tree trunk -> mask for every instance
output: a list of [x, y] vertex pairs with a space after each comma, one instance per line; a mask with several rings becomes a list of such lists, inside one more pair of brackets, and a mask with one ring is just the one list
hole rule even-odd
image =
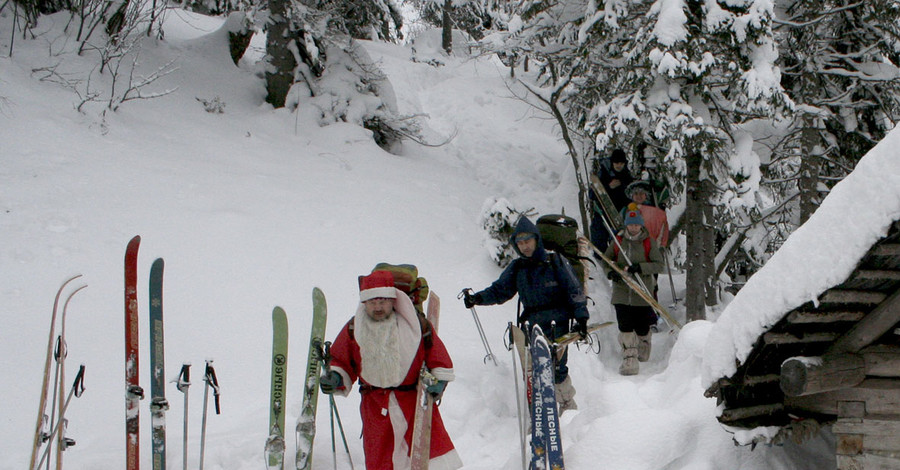
[[269, 0], [270, 17], [272, 22], [269, 26], [266, 45], [267, 58], [272, 71], [266, 71], [266, 86], [268, 94], [265, 100], [276, 108], [284, 107], [287, 95], [294, 81], [294, 71], [297, 65], [293, 55], [288, 47], [292, 37], [289, 18], [286, 17], [286, 0]]
[[818, 190], [818, 179], [820, 171], [821, 161], [820, 155], [822, 150], [819, 144], [819, 136], [817, 126], [818, 118], [807, 118], [805, 127], [802, 132], [802, 140], [800, 171], [800, 178], [798, 183], [800, 194], [800, 225], [806, 222], [822, 202]]
[[686, 284], [685, 304], [687, 321], [705, 319], [706, 305], [706, 292], [707, 276], [705, 270], [708, 264], [706, 250], [714, 250], [714, 246], [706, 247], [707, 239], [704, 211], [709, 204], [701, 177], [701, 171], [703, 159], [699, 152], [690, 152], [686, 158], [686, 202], [684, 216], [684, 230], [686, 237], [686, 258], [685, 262]]
[[452, 29], [451, 12], [453, 7], [452, 4], [452, 0], [445, 0], [442, 7], [442, 47], [449, 57], [452, 52]]

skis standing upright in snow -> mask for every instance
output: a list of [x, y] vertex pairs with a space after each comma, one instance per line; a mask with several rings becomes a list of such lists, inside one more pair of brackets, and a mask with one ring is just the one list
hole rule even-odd
[[[412, 470], [427, 470], [430, 457], [431, 427], [434, 402], [434, 397], [425, 390], [430, 385], [436, 382], [435, 378], [423, 363], [417, 388], [416, 407], [414, 417], [410, 456]], [[440, 309], [440, 298], [433, 291], [429, 293], [427, 309], [427, 318], [433, 329], [433, 334], [437, 333]]]
[[532, 470], [564, 470], [563, 455], [554, 382], [554, 363], [550, 346], [540, 327], [536, 325], [533, 328], [530, 348], [533, 366], [532, 425]]
[[296, 427], [296, 457], [295, 462], [297, 470], [308, 470], [312, 468], [312, 458], [313, 442], [316, 430], [315, 422], [318, 396], [320, 367], [322, 358], [320, 352], [324, 343], [324, 337], [327, 318], [327, 306], [323, 292], [318, 288], [314, 288], [312, 293], [313, 301], [313, 318], [309, 346], [309, 352], [303, 392], [303, 403]]
[[165, 396], [164, 332], [163, 323], [163, 280], [164, 262], [162, 258], [157, 258], [152, 265], [150, 273], [149, 290], [150, 301], [149, 305], [150, 329], [151, 395], [150, 408], [151, 412], [152, 470], [166, 470], [166, 432], [165, 413], [169, 406]]
[[141, 240], [140, 236], [134, 236], [127, 245], [125, 257], [125, 363], [126, 409], [125, 423], [126, 431], [126, 470], [139, 470], [139, 402], [143, 397], [143, 390], [139, 384], [139, 356], [137, 282], [137, 262], [139, 245]]
[[273, 344], [271, 360], [269, 435], [265, 444], [266, 465], [269, 470], [282, 470], [284, 465], [285, 443], [284, 439], [285, 421], [285, 403], [287, 386], [288, 346], [288, 324], [285, 311], [280, 307], [275, 306], [272, 313], [273, 329]]

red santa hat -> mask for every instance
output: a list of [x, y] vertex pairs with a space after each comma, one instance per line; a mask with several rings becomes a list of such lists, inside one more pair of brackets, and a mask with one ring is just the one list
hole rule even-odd
[[394, 285], [394, 280], [393, 275], [388, 271], [381, 270], [372, 272], [369, 276], [359, 276], [360, 300], [363, 302], [376, 298], [396, 298], [396, 291]]

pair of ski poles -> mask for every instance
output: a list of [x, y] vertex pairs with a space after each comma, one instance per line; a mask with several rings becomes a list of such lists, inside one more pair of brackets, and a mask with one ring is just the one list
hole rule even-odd
[[[342, 423], [333, 395], [328, 393], [329, 398], [330, 414], [331, 442], [333, 457], [333, 465], [335, 470], [337, 469], [337, 455], [335, 433], [335, 421], [337, 421], [338, 426], [344, 449], [352, 470], [354, 467], [352, 459]], [[323, 371], [327, 374], [330, 370], [330, 350], [331, 342], [324, 342], [324, 350], [320, 347], [318, 352]]]

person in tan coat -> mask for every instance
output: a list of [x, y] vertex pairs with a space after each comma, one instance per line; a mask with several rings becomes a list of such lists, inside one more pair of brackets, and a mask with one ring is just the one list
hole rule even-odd
[[[649, 360], [651, 349], [651, 337], [650, 326], [656, 321], [656, 315], [651, 306], [636, 292], [627, 285], [616, 270], [604, 265], [607, 277], [612, 281], [612, 292], [611, 303], [615, 309], [619, 331], [619, 342], [623, 348], [623, 361], [620, 367], [620, 375], [636, 375], [639, 371], [639, 363]], [[631, 276], [639, 277], [650, 293], [655, 290], [656, 282], [655, 277], [666, 268], [657, 241], [651, 237], [645, 227], [643, 218], [637, 204], [631, 204], [627, 209], [624, 220], [625, 228], [608, 247], [605, 254]]]

